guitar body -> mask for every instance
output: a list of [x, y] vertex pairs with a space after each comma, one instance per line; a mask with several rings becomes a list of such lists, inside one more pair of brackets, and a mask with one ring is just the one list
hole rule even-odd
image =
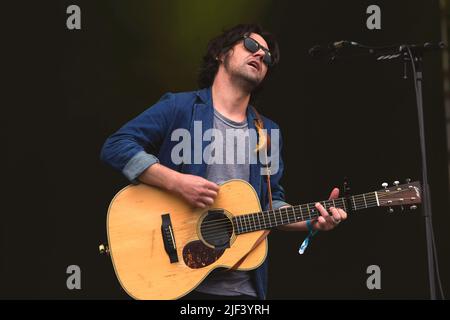
[[[211, 271], [219, 267], [231, 268], [244, 256], [248, 254], [237, 270], [248, 270], [255, 269], [264, 262], [267, 254], [267, 240], [262, 241], [257, 247], [251, 250], [265, 230], [236, 235], [232, 233], [228, 242], [223, 239], [224, 232], [220, 233], [220, 245], [212, 246], [210, 241], [216, 241], [215, 237], [207, 238], [215, 229], [206, 232], [199, 226], [220, 226], [234, 216], [261, 211], [258, 197], [252, 186], [243, 180], [230, 180], [221, 185], [218, 195], [213, 205], [205, 209], [194, 209], [182, 199], [161, 189], [143, 184], [127, 186], [118, 193], [111, 202], [108, 212], [107, 223], [109, 250], [116, 275], [123, 289], [134, 299], [175, 299], [180, 298], [196, 288]], [[166, 228], [166, 244], [164, 240], [162, 224], [164, 214], [170, 214], [170, 228]], [[179, 261], [172, 262], [167, 251], [167, 237], [174, 240], [168, 242], [169, 246], [173, 243], [173, 253]], [[223, 212], [221, 216], [216, 214], [215, 220], [205, 220], [215, 211]], [[230, 231], [232, 225], [228, 224]]]

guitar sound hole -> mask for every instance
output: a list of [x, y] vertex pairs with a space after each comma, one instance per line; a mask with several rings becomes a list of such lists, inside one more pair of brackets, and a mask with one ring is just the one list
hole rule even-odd
[[223, 210], [214, 210], [209, 212], [201, 222], [200, 229], [201, 236], [204, 241], [209, 245], [217, 249], [224, 249], [229, 247], [230, 245], [231, 238], [233, 234], [233, 227], [232, 222], [228, 216], [224, 214]]

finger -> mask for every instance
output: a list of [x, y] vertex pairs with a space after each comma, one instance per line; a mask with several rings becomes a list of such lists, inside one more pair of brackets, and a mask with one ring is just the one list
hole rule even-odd
[[321, 216], [317, 219], [316, 229], [319, 230], [328, 230], [330, 227], [331, 223], [329, 223], [325, 217]]
[[347, 219], [347, 214], [344, 210], [340, 209], [338, 210], [341, 217], [341, 220], [343, 220]]
[[198, 208], [202, 208], [202, 209], [206, 207], [206, 206], [203, 202], [199, 201], [196, 201], [194, 204], [194, 206]]
[[202, 197], [203, 196], [209, 197], [214, 199], [216, 198], [218, 193], [216, 191], [209, 189], [204, 189], [201, 193]]
[[220, 187], [217, 184], [210, 181], [206, 180], [205, 187], [211, 190], [218, 192]]
[[315, 205], [316, 209], [319, 210], [320, 214], [324, 217], [325, 217], [329, 216], [328, 212], [326, 210], [321, 204], [317, 202]]
[[201, 202], [205, 204], [207, 206], [209, 206], [213, 204], [214, 202], [214, 200], [212, 198], [208, 197], [202, 197], [200, 201]]
[[340, 222], [341, 218], [341, 216], [339, 212], [336, 208], [332, 207], [330, 207], [330, 212], [332, 213], [332, 217], [333, 217], [335, 222]]
[[333, 199], [338, 198], [340, 190], [339, 192], [339, 188], [333, 188], [332, 192], [330, 194], [329, 199]]

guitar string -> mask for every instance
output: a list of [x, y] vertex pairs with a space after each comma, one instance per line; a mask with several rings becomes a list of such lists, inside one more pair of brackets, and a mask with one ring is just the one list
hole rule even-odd
[[[273, 222], [277, 225], [282, 224], [286, 224], [295, 223], [290, 221], [291, 219], [298, 220], [294, 222], [299, 222], [297, 214], [300, 214], [301, 218], [300, 222], [312, 218], [311, 214], [306, 213], [306, 219], [305, 218], [301, 209], [301, 207], [288, 207], [291, 209], [290, 212], [286, 211], [287, 215], [283, 216], [281, 211], [279, 211], [277, 216], [273, 210], [272, 214], [275, 218], [273, 220], [270, 216], [270, 213], [262, 216], [265, 229], [269, 224], [269, 227], [273, 227]], [[216, 220], [209, 223], [208, 226], [206, 222], [203, 226], [204, 232], [202, 233], [206, 236], [213, 234], [215, 234], [218, 229], [222, 229], [223, 230], [226, 226], [229, 233], [232, 229], [230, 219], [219, 219], [226, 222], [216, 222], [220, 220]], [[249, 220], [247, 221], [240, 221], [241, 226], [238, 225], [238, 221], [235, 220], [238, 231], [245, 231], [242, 233], [260, 230], [262, 229], [261, 219], [258, 219], [258, 224], [256, 224], [256, 220], [253, 215], [253, 223], [251, 222], [250, 215], [247, 215]], [[364, 207], [372, 207], [377, 203], [376, 198], [375, 201], [364, 201], [359, 198], [358, 204], [364, 203]], [[321, 216], [320, 212], [316, 211], [311, 213], [315, 217]], [[401, 190], [389, 193], [390, 195], [403, 191]], [[266, 223], [266, 218], [268, 218], [268, 223]], [[355, 201], [355, 207], [358, 206]], [[389, 196], [385, 195], [380, 198]], [[242, 215], [238, 217], [246, 216]], [[296, 212], [299, 210], [301, 212]], [[291, 214], [294, 213], [294, 216]], [[250, 222], [250, 225], [247, 223]]]
[[[217, 228], [211, 227], [206, 230], [202, 233], [204, 239], [210, 241], [219, 240], [223, 239], [224, 234], [222, 233], [225, 231], [227, 237], [230, 237], [229, 233], [233, 234], [234, 228], [230, 225], [232, 224], [230, 223], [222, 227], [223, 228]], [[259, 231], [270, 228], [274, 227], [272, 220], [275, 220], [275, 224], [278, 225], [280, 221], [283, 222], [284, 220], [277, 216], [273, 216], [276, 218], [274, 219], [269, 218], [269, 223], [267, 223], [265, 223], [266, 219], [264, 219], [264, 227], [260, 222], [259, 227], [261, 228], [252, 228], [252, 226], [245, 227], [241, 227], [237, 226], [237, 232], [234, 232], [236, 236], [238, 235], [249, 232]], [[316, 211], [311, 214], [311, 218], [309, 214], [307, 218], [302, 216], [302, 221], [309, 219], [313, 219], [322, 215]], [[267, 228], [267, 224], [270, 226]], [[222, 232], [218, 232], [221, 229]], [[299, 220], [295, 222], [300, 222]]]
[[[304, 217], [302, 212], [296, 212], [297, 210], [289, 213], [294, 213], [294, 217], [291, 215], [290, 219], [277, 215], [273, 214], [274, 219], [267, 215], [263, 218], [264, 228], [260, 220], [258, 220], [258, 225], [255, 218], [252, 223], [250, 219], [251, 224], [247, 225], [248, 221], [243, 223], [239, 226], [236, 220], [236, 228], [239, 233], [238, 234], [266, 229], [268, 224], [270, 228], [273, 227], [273, 224], [277, 225], [284, 224], [289, 224], [315, 218], [321, 216], [320, 212], [316, 211], [311, 213]], [[202, 234], [207, 237], [212, 235], [216, 235], [219, 230], [225, 230], [226, 232], [230, 232], [234, 229], [232, 226], [232, 222], [230, 222], [230, 219], [221, 219], [222, 221], [224, 220], [227, 222], [218, 223], [204, 227]], [[301, 215], [301, 220], [298, 220], [297, 214]], [[292, 218], [298, 221], [291, 222]], [[266, 223], [266, 218], [268, 218], [268, 223]], [[373, 204], [377, 203], [376, 200]], [[367, 205], [370, 206], [370, 204]]]
[[[376, 203], [376, 197], [374, 193], [365, 193], [367, 194], [353, 196], [353, 199], [349, 198], [350, 202], [354, 204], [357, 203], [357, 206], [364, 204], [367, 202], [372, 202]], [[334, 200], [334, 202], [339, 201], [343, 203], [345, 203], [346, 198], [336, 198], [338, 199], [327, 200], [321, 201], [319, 202], [323, 205], [325, 202], [328, 207], [336, 206], [334, 205], [330, 205], [333, 201]], [[381, 200], [385, 200], [382, 198], [387, 198], [385, 197], [391, 198], [391, 195], [401, 192], [405, 190], [401, 190], [397, 191], [394, 191], [389, 194], [386, 194], [382, 193], [378, 194], [378, 199]], [[308, 206], [309, 205], [315, 207], [314, 205], [318, 202], [312, 202], [306, 204], [296, 205], [289, 207], [288, 208]], [[280, 209], [275, 209], [273, 210], [269, 210], [261, 212], [257, 212], [260, 213], [270, 213], [270, 211], [278, 210]], [[402, 198], [395, 198], [395, 200], [399, 200]], [[368, 197], [373, 197], [371, 198]], [[254, 213], [249, 213], [252, 214]]]
[[[270, 227], [274, 227], [271, 225], [274, 223], [278, 225], [280, 224], [286, 224], [295, 223], [290, 220], [298, 220], [294, 222], [299, 222], [298, 217], [296, 216], [300, 215], [302, 219], [299, 221], [304, 221], [309, 219], [313, 219], [312, 214], [315, 218], [321, 215], [319, 211], [316, 209], [310, 213], [305, 213], [298, 207], [294, 208], [290, 206], [290, 212], [286, 211], [287, 215], [280, 212], [279, 211], [277, 215], [274, 211], [272, 213], [264, 214], [258, 218], [258, 216], [255, 218], [252, 214], [246, 215], [235, 216], [233, 218], [240, 217], [240, 221], [235, 220], [237, 228], [239, 228], [246, 231], [252, 229], [252, 225], [262, 227], [261, 218], [263, 219], [264, 226], [270, 225]], [[203, 229], [206, 233], [215, 229], [222, 228], [225, 226], [230, 224], [230, 218], [224, 218], [202, 224]], [[375, 201], [373, 202], [368, 201], [364, 204], [364, 208], [373, 207], [378, 203]], [[247, 217], [247, 221], [242, 221], [243, 216]], [[341, 207], [335, 206], [342, 209], [345, 209]], [[269, 216], [272, 214], [273, 218]], [[256, 222], [258, 219], [258, 225]], [[241, 226], [238, 225], [240, 222]], [[250, 222], [250, 225], [247, 223]]]
[[[273, 215], [273, 218], [268, 216], [261, 218], [256, 224], [256, 218], [252, 223], [250, 219], [251, 224], [247, 226], [247, 222], [243, 222], [240, 227], [237, 222], [235, 224], [238, 230], [236, 231], [245, 231], [238, 234], [249, 232], [261, 230], [268, 228], [271, 228], [277, 225], [288, 224], [304, 221], [317, 218], [322, 215], [317, 211], [310, 214], [304, 216], [300, 212], [296, 212], [294, 217], [292, 214], [289, 220], [287, 217], [282, 217], [278, 215]], [[202, 228], [202, 235], [206, 236], [215, 234], [219, 231], [224, 229], [228, 232], [232, 231], [235, 228], [231, 227], [232, 222], [228, 219], [222, 219], [228, 222], [222, 222], [215, 225], [210, 225], [206, 227]], [[298, 216], [301, 216], [301, 219], [298, 219]], [[260, 221], [263, 220], [263, 223]]]
[[[275, 223], [276, 224], [282, 223], [285, 221], [290, 221], [286, 223], [292, 223], [300, 221], [292, 221], [298, 218], [296, 216], [301, 216], [303, 221], [303, 216], [305, 216], [305, 220], [313, 218], [314, 212], [310, 214], [302, 213], [298, 207], [294, 209], [291, 207], [287, 215], [282, 216], [282, 214], [273, 212], [274, 213], [263, 214], [258, 217], [252, 216], [252, 214], [246, 215], [235, 216], [232, 218], [243, 217], [247, 217], [247, 221], [238, 220], [240, 221], [234, 220], [237, 228], [243, 229], [243, 225], [247, 230], [252, 225], [266, 226], [266, 225]], [[213, 230], [222, 228], [230, 224], [230, 219], [224, 218], [213, 221], [204, 223], [200, 226], [206, 233]], [[251, 225], [247, 227], [249, 221]], [[240, 224], [241, 226], [237, 225]]]
[[[355, 205], [355, 207], [371, 202], [371, 206], [377, 203], [376, 198], [373, 191], [372, 193], [367, 193], [363, 195], [356, 195], [352, 197], [355, 199], [349, 199], [351, 203]], [[408, 189], [403, 189], [405, 190], [391, 191], [389, 194], [384, 192], [377, 195], [379, 200], [387, 197], [391, 198], [391, 195], [398, 193], [404, 192]], [[316, 201], [312, 203], [305, 204], [299, 205], [295, 205], [287, 208], [297, 208], [310, 205], [316, 210], [315, 205]], [[273, 211], [279, 210], [281, 209], [276, 209], [270, 210], [260, 212], [245, 214], [243, 215], [249, 215], [262, 213], [263, 214], [273, 214]], [[339, 201], [345, 203], [346, 198], [339, 198], [333, 200], [336, 201], [334, 202]], [[334, 201], [332, 200], [326, 200], [319, 202], [323, 205], [324, 202], [329, 203]], [[370, 195], [370, 196], [375, 198], [363, 200], [366, 195]], [[393, 200], [399, 200], [402, 198], [393, 198]], [[326, 205], [329, 207], [335, 206], [337, 205]], [[222, 220], [227, 220], [226, 218]], [[214, 221], [219, 221], [218, 219]]]
[[[218, 235], [218, 231], [225, 231], [229, 233], [235, 229], [231, 226], [231, 223], [228, 224], [228, 223], [221, 228], [210, 228], [204, 232], [202, 232], [202, 235], [211, 239], [211, 235], [212, 236]], [[243, 232], [236, 233], [239, 234], [245, 233], [247, 232], [263, 230], [267, 228], [267, 224], [264, 224], [264, 228], [258, 229], [259, 228], [250, 231], [250, 227], [249, 230], [243, 230], [241, 227], [241, 231], [245, 231]], [[276, 220], [275, 224], [276, 223], [281, 222], [277, 219], [274, 220]], [[273, 219], [269, 219], [271, 225], [274, 222], [270, 221]], [[319, 216], [319, 214], [313, 214], [313, 216]], [[262, 227], [262, 223], [260, 226]], [[216, 229], [213, 231], [211, 230]], [[210, 232], [205, 232], [208, 231]]]
[[[350, 198], [351, 205], [353, 203], [356, 209], [360, 205], [365, 207], [377, 205], [376, 196], [375, 199], [364, 199], [365, 195], [359, 195], [353, 196], [354, 198], [352, 202]], [[238, 217], [246, 216], [250, 216], [256, 214], [268, 215], [283, 214], [279, 209], [271, 210], [241, 215]], [[388, 194], [384, 193], [379, 194], [378, 197], [380, 204], [385, 204], [388, 202], [382, 203], [383, 199], [387, 197], [391, 198], [392, 195], [398, 193], [403, 192], [408, 189], [392, 191]], [[286, 213], [290, 214], [294, 210], [300, 210], [300, 213], [302, 213], [302, 208], [300, 207], [311, 205], [314, 209], [309, 211], [317, 210], [314, 205], [316, 203], [307, 203], [309, 204], [298, 205], [289, 207], [284, 209], [289, 209], [292, 211]], [[229, 221], [228, 217], [227, 218], [219, 219], [209, 222], [205, 222], [204, 225], [211, 225], [216, 224], [221, 222], [219, 221]], [[344, 205], [345, 201], [345, 198], [337, 198], [339, 199], [334, 199], [336, 203], [336, 201], [341, 201]], [[333, 200], [328, 200], [323, 201], [327, 203], [333, 202]], [[345, 208], [334, 205], [334, 206], [345, 210]], [[394, 198], [391, 200], [400, 200], [401, 198]], [[375, 195], [371, 193], [366, 193], [374, 197]], [[355, 198], [359, 196], [361, 198]], [[277, 213], [274, 211], [278, 211]]]

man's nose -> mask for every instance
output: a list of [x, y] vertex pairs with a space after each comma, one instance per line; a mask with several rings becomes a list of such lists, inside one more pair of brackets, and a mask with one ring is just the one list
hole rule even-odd
[[261, 59], [264, 57], [265, 53], [262, 49], [260, 49], [252, 55], [255, 57]]

